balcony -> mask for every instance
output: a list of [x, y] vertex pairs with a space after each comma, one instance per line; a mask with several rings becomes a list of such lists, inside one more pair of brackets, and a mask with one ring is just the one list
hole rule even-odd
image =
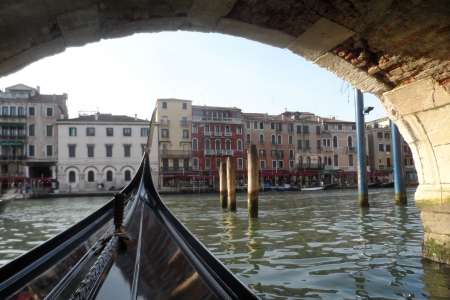
[[2, 114], [4, 115], [0, 115], [0, 118], [26, 118], [26, 114], [16, 114], [12, 115], [8, 114]]
[[324, 168], [324, 170], [338, 170], [341, 169], [337, 166], [329, 165], [325, 165]]
[[222, 132], [214, 132], [214, 136], [222, 136]]
[[191, 151], [189, 150], [161, 150], [160, 153], [160, 157], [163, 158], [190, 158], [191, 156]]
[[0, 139], [3, 140], [24, 140], [26, 139], [26, 135], [0, 135]]
[[225, 123], [242, 124], [242, 118], [232, 118], [214, 117], [197, 116], [193, 116], [192, 118], [192, 122], [210, 122]]
[[164, 120], [162, 119], [159, 124], [161, 126], [169, 126], [170, 124], [170, 120]]
[[330, 146], [323, 146], [322, 149], [324, 151], [333, 152], [334, 148]]
[[212, 156], [222, 155], [233, 156], [234, 154], [234, 150], [204, 150], [204, 155], [214, 155]]
[[191, 122], [187, 121], [180, 121], [180, 126], [189, 126], [190, 124], [189, 123]]
[[358, 147], [347, 146], [349, 147], [344, 147], [344, 151], [347, 152], [356, 152], [357, 148]]
[[11, 161], [11, 160], [15, 161], [20, 160], [24, 160], [28, 157], [25, 155], [2, 155], [0, 156], [1, 160], [7, 161]]
[[305, 170], [320, 170], [324, 168], [324, 164], [322, 163], [303, 163], [301, 164], [296, 164], [296, 168], [300, 171]]
[[210, 132], [204, 132], [204, 135], [206, 136], [210, 136], [213, 134]]
[[162, 172], [182, 173], [192, 171], [192, 168], [190, 167], [161, 167], [160, 170]]
[[225, 131], [224, 136], [232, 136], [232, 133], [230, 132], [226, 132]]

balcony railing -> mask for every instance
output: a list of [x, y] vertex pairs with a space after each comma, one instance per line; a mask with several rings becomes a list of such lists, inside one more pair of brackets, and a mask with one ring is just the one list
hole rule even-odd
[[337, 166], [329, 165], [325, 165], [324, 168], [326, 170], [336, 170], [341, 169]]
[[189, 150], [161, 150], [160, 152], [160, 156], [163, 158], [190, 158], [191, 156], [191, 151]]
[[214, 136], [222, 136], [222, 132], [214, 132]]
[[301, 164], [296, 164], [296, 168], [301, 171], [302, 170], [321, 169], [325, 168], [323, 163], [303, 163]]
[[195, 116], [193, 116], [192, 119], [193, 122], [202, 122], [202, 121], [207, 122], [211, 122], [228, 123], [242, 124], [242, 119], [240, 118], [232, 118], [214, 117]]
[[8, 114], [2, 114], [4, 115], [0, 115], [1, 118], [25, 118], [26, 116], [26, 114], [12, 114], [14, 115]]
[[0, 139], [3, 140], [24, 140], [26, 139], [26, 135], [0, 135]]
[[170, 124], [170, 120], [161, 120], [160, 123], [161, 126], [169, 126]]
[[162, 172], [172, 172], [181, 173], [185, 172], [192, 171], [192, 168], [190, 167], [161, 167], [160, 170]]
[[189, 126], [189, 123], [191, 122], [187, 121], [180, 121], [180, 126]]
[[210, 132], [204, 132], [204, 135], [210, 136], [212, 133]]
[[0, 156], [1, 160], [24, 160], [28, 157], [25, 155], [2, 155]]
[[322, 149], [323, 151], [327, 151], [332, 152], [334, 148], [330, 146], [323, 146]]
[[347, 152], [356, 152], [356, 148], [358, 147], [349, 146], [348, 147], [344, 147], [344, 151]]
[[234, 154], [234, 150], [204, 150], [204, 155], [228, 155], [233, 156]]
[[230, 132], [225, 132], [224, 135], [227, 136], [232, 136], [232, 133]]

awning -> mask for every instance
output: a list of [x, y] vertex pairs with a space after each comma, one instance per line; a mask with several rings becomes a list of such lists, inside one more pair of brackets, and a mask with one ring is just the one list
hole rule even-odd
[[0, 127], [4, 127], [17, 128], [21, 128], [25, 127], [25, 124], [19, 123], [0, 123]]
[[323, 175], [330, 174], [334, 174], [344, 172], [340, 169], [333, 169], [329, 170], [321, 170], [317, 172], [320, 174], [325, 174]]
[[3, 146], [23, 146], [23, 142], [0, 142], [0, 145]]
[[384, 173], [393, 173], [394, 171], [390, 169], [388, 170], [378, 170], [379, 172]]

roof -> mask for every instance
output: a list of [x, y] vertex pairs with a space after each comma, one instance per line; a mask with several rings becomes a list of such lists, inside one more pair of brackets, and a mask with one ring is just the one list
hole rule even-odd
[[32, 102], [55, 102], [63, 100], [67, 100], [68, 96], [67, 94], [59, 95], [53, 94], [55, 95], [49, 95], [37, 94], [29, 98], [29, 101]]
[[230, 110], [241, 111], [241, 109], [236, 107], [225, 107], [213, 106], [209, 106], [203, 105], [205, 106], [197, 105], [192, 105], [192, 109], [201, 110], [201, 109], [212, 110], [216, 109], [223, 110]]
[[[251, 120], [270, 121], [283, 121], [281, 115], [271, 115], [259, 113], [243, 113], [243, 118], [246, 120]], [[266, 118], [267, 116], [267, 120]]]
[[141, 122], [145, 122], [150, 123], [150, 120], [138, 119], [133, 118], [135, 117], [131, 117], [124, 115], [100, 114], [98, 114], [98, 120], [95, 120], [96, 115], [88, 115], [80, 116], [76, 118], [64, 119], [59, 119], [56, 121], [61, 122], [101, 122], [122, 123]]
[[20, 83], [21, 84], [18, 84], [8, 87], [5, 88], [5, 91], [17, 90], [21, 90], [21, 91], [25, 90], [36, 91], [36, 88], [31, 87]]
[[326, 123], [341, 123], [339, 124], [348, 123], [356, 123], [353, 121], [348, 121], [335, 119], [327, 118], [323, 118], [323, 122]]

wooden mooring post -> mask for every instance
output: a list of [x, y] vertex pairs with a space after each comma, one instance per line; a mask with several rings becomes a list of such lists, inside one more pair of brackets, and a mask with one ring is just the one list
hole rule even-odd
[[235, 166], [233, 158], [228, 157], [227, 160], [227, 182], [228, 200], [227, 198], [228, 204], [228, 210], [232, 211], [236, 211], [236, 195], [235, 174]]
[[225, 162], [221, 162], [220, 166], [219, 175], [220, 179], [219, 180], [220, 184], [219, 188], [220, 192], [220, 203], [222, 208], [227, 208], [227, 199], [228, 195], [227, 184], [227, 163]]
[[259, 162], [257, 150], [256, 145], [251, 145], [248, 154], [248, 214], [249, 218], [254, 218], [258, 217], [258, 201], [259, 189], [258, 185], [259, 181]]

